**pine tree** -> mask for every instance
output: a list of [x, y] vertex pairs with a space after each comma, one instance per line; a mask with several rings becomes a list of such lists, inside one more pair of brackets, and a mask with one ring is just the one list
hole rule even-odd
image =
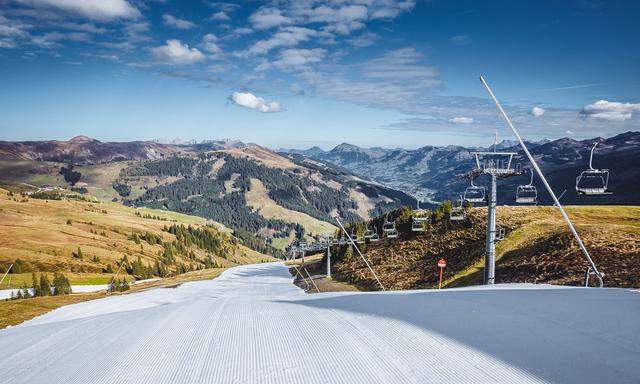
[[43, 296], [47, 296], [51, 295], [51, 285], [49, 280], [46, 274], [42, 273], [40, 276], [40, 295]]
[[64, 295], [72, 293], [72, 289], [71, 288], [70, 283], [67, 277], [60, 273], [54, 273], [53, 286], [54, 284], [54, 295]]
[[32, 280], [33, 296], [42, 296], [40, 289], [40, 286], [37, 279], [35, 272], [32, 272]]

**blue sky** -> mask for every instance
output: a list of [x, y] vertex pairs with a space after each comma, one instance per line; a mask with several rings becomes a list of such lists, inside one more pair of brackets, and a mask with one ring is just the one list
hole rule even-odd
[[342, 142], [371, 146], [415, 148], [426, 145], [482, 145], [491, 142], [496, 128], [503, 138], [511, 138], [479, 82], [478, 75], [484, 74], [526, 138], [593, 137], [640, 129], [640, 50], [637, 40], [637, 18], [640, 8], [638, 1], [505, 1], [319, 0], [230, 2], [159, 0], [0, 0], [0, 140], [67, 139], [80, 133], [105, 141], [195, 139], [237, 139], [276, 148], [318, 145], [327, 149]]

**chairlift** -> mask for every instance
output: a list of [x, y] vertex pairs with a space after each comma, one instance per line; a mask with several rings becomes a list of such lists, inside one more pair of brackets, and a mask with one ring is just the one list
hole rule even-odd
[[533, 171], [530, 169], [531, 175], [530, 183], [525, 185], [519, 185], [516, 190], [516, 195], [515, 202], [521, 204], [537, 204], [537, 188], [533, 184]]
[[460, 205], [458, 206], [452, 207], [450, 214], [450, 220], [452, 221], [456, 221], [465, 220], [466, 218], [466, 211], [463, 205], [463, 196], [460, 196]]
[[496, 229], [495, 236], [495, 240], [498, 241], [504, 240], [504, 239], [506, 235], [506, 231], [505, 229], [501, 227], [497, 227]]
[[375, 233], [370, 237], [369, 236], [369, 241], [372, 242], [377, 242], [381, 239], [380, 238], [377, 232]]
[[465, 189], [463, 196], [464, 201], [472, 203], [482, 203], [486, 201], [486, 196], [485, 187], [481, 186], [476, 186], [473, 182], [473, 178], [471, 178], [471, 185]]
[[392, 232], [396, 230], [396, 225], [395, 221], [389, 221], [388, 218], [388, 213], [385, 218], [385, 221], [382, 227], [382, 231], [385, 233], [387, 233]]
[[377, 231], [374, 229], [369, 229], [368, 227], [368, 223], [365, 223], [365, 231], [363, 237], [366, 239], [370, 239], [377, 235]]
[[589, 169], [582, 171], [580, 175], [576, 179], [576, 190], [579, 195], [598, 195], [611, 194], [612, 192], [608, 191], [609, 173], [609, 169], [596, 169], [592, 167], [593, 154], [598, 142], [595, 142], [590, 152]]
[[353, 229], [350, 236], [354, 243], [363, 244], [365, 243], [365, 239], [363, 237], [359, 237], [355, 231], [355, 229]]
[[426, 211], [420, 208], [420, 201], [416, 198], [417, 205], [417, 209], [413, 211], [412, 223], [411, 230], [414, 232], [424, 232], [424, 228], [423, 223], [428, 221], [429, 217], [425, 215]]
[[394, 228], [393, 230], [389, 231], [385, 231], [385, 234], [387, 238], [397, 238], [399, 234], [397, 230], [397, 229]]
[[423, 227], [424, 220], [419, 220], [422, 218], [415, 218], [414, 216], [412, 223], [411, 230], [414, 232], [424, 232], [424, 225]]

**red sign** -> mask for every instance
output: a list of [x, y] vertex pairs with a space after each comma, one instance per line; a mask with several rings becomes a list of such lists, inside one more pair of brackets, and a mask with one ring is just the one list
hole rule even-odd
[[446, 263], [445, 259], [442, 258], [438, 260], [437, 265], [438, 267], [442, 268], [446, 267]]

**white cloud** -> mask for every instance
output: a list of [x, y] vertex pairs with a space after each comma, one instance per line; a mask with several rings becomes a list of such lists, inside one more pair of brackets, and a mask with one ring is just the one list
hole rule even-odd
[[166, 45], [150, 48], [151, 53], [160, 61], [168, 64], [181, 65], [187, 65], [196, 63], [204, 60], [205, 58], [204, 54], [196, 48], [191, 48], [186, 44], [182, 44], [181, 41], [174, 39], [166, 40]]
[[313, 36], [317, 35], [316, 31], [311, 29], [300, 27], [285, 27], [277, 32], [270, 38], [266, 40], [260, 40], [253, 44], [246, 52], [247, 55], [262, 55], [267, 53], [274, 48], [283, 47], [289, 47], [298, 45], [301, 42], [308, 41]]
[[219, 40], [214, 34], [208, 33], [210, 34], [207, 34], [203, 37], [202, 48], [209, 53], [216, 55], [220, 54], [222, 52], [221, 48], [217, 45], [217, 41]]
[[465, 117], [455, 117], [450, 119], [449, 118], [449, 122], [459, 124], [470, 124], [474, 122], [474, 120], [473, 118]]
[[600, 100], [596, 102], [588, 105], [581, 110], [580, 114], [588, 118], [593, 118], [614, 121], [624, 121], [630, 119], [635, 111], [640, 111], [640, 103], [630, 103], [612, 102], [604, 100]]
[[228, 14], [224, 11], [218, 11], [210, 16], [210, 19], [215, 20], [223, 21], [230, 20], [230, 18]]
[[282, 51], [278, 60], [277, 60], [272, 63], [273, 67], [283, 70], [291, 70], [304, 68], [311, 64], [317, 63], [322, 61], [326, 53], [326, 50], [319, 48], [313, 49], [287, 49]]
[[531, 109], [530, 114], [535, 117], [540, 117], [544, 115], [546, 111], [546, 110], [540, 107], [536, 106], [535, 106]]
[[56, 22], [52, 24], [66, 29], [79, 31], [96, 34], [102, 34], [108, 31], [104, 28], [98, 27], [92, 23], [86, 23], [64, 22]]
[[190, 29], [195, 27], [196, 25], [192, 22], [188, 20], [183, 19], [174, 17], [174, 16], [169, 14], [165, 14], [162, 16], [164, 25], [175, 28], [182, 29]]
[[48, 49], [60, 47], [62, 45], [58, 42], [65, 40], [71, 41], [82, 42], [90, 41], [90, 36], [86, 33], [82, 32], [78, 32], [64, 33], [54, 31], [38, 36], [31, 36], [30, 43], [42, 48], [46, 48]]
[[17, 40], [28, 37], [29, 33], [27, 31], [31, 26], [23, 23], [19, 21], [6, 18], [1, 12], [0, 14], [0, 48], [13, 48], [17, 46]]
[[136, 18], [140, 16], [140, 12], [126, 0], [16, 0], [20, 3], [38, 8], [42, 7], [47, 8], [52, 8], [74, 13], [91, 19], [100, 20], [125, 19], [130, 18]]
[[279, 102], [273, 101], [268, 102], [261, 98], [256, 96], [249, 92], [234, 92], [229, 96], [229, 100], [240, 106], [251, 109], [259, 111], [263, 113], [281, 112], [283, 110]]
[[406, 47], [391, 51], [378, 58], [370, 60], [363, 68], [364, 75], [369, 78], [390, 79], [396, 80], [403, 79], [409, 79], [413, 82], [418, 81], [424, 81], [436, 77], [438, 73], [437, 69], [433, 67], [421, 64], [420, 61], [425, 56], [411, 47]]
[[252, 24], [254, 28], [261, 30], [269, 29], [275, 27], [283, 25], [288, 25], [294, 22], [288, 17], [282, 15], [282, 11], [277, 8], [264, 7], [266, 8], [261, 8], [252, 14], [249, 18], [249, 20]]

